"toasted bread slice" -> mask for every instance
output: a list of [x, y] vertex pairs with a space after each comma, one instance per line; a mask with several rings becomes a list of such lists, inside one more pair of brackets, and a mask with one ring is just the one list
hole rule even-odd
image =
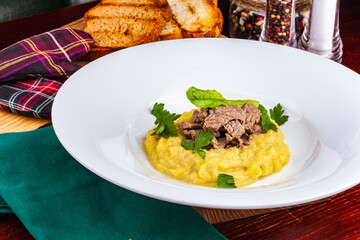
[[88, 11], [86, 16], [88, 19], [97, 18], [120, 18], [133, 19], [152, 20], [157, 21], [155, 20], [163, 18], [163, 13], [161, 9], [155, 6], [140, 6], [122, 5], [124, 6], [116, 5], [98, 5]]
[[134, 1], [126, 0], [103, 0], [96, 6], [88, 11], [85, 16], [86, 27], [84, 31], [92, 35], [95, 41], [95, 46], [99, 47], [122, 48], [133, 46], [143, 43], [155, 41], [158, 39], [161, 32], [171, 17], [171, 13], [168, 5], [163, 2], [165, 0], [138, 0]]
[[183, 38], [182, 33], [180, 28], [174, 19], [169, 20], [163, 29], [160, 35], [159, 40], [165, 40], [178, 39]]
[[108, 19], [100, 18], [98, 19], [89, 19], [87, 23], [88, 23], [87, 32], [91, 34], [95, 41], [95, 45], [98, 47], [123, 48], [137, 45], [141, 43], [156, 41], [162, 30], [162, 28], [157, 27], [160, 25], [164, 26], [167, 22], [157, 21], [148, 21], [141, 19], [128, 19], [120, 18]]
[[121, 5], [142, 6], [140, 5], [154, 6], [163, 7], [168, 5], [167, 0], [102, 0], [101, 2], [102, 4]]
[[180, 25], [184, 37], [218, 37], [222, 31], [223, 19], [220, 9], [215, 5], [213, 0], [168, 0], [173, 16], [176, 21]]

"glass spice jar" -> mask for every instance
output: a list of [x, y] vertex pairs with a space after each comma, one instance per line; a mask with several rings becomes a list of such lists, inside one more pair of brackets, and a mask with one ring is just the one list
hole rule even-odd
[[[232, 0], [230, 5], [229, 14], [230, 37], [235, 38], [258, 40], [260, 38], [264, 22], [267, 0]], [[309, 4], [310, 0], [296, 0], [295, 17], [295, 26], [296, 38], [300, 37], [303, 31], [309, 17]]]
[[295, 0], [267, 0], [267, 9], [264, 26], [261, 34], [260, 41], [268, 42], [282, 45], [287, 46], [296, 47], [297, 43], [295, 33], [295, 12], [294, 8], [295, 4]]

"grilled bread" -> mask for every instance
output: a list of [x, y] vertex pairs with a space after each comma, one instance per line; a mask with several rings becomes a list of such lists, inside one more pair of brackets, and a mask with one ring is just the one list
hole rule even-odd
[[174, 19], [170, 19], [165, 26], [161, 32], [158, 40], [165, 40], [178, 39], [183, 38], [182, 32], [179, 26], [175, 20]]
[[184, 37], [218, 37], [222, 31], [223, 19], [220, 9], [216, 7], [216, 1], [212, 0], [168, 0], [173, 16], [175, 20], [180, 26]]
[[163, 7], [167, 5], [167, 0], [102, 0], [101, 3], [104, 4], [119, 5], [123, 5], [142, 6], [146, 6], [144, 5], [150, 6], [154, 6]]
[[102, 0], [98, 5], [88, 11], [85, 16], [86, 27], [84, 31], [92, 35], [95, 41], [95, 45], [99, 47], [122, 48], [128, 47], [157, 40], [161, 32], [171, 17], [171, 12], [167, 3], [166, 0]]
[[119, 49], [154, 41], [195, 37], [218, 37], [222, 31], [223, 19], [221, 12], [217, 6], [217, 0], [102, 0], [99, 4], [88, 11], [85, 15], [86, 26], [85, 31], [92, 35], [95, 41], [95, 48], [101, 52], [101, 48], [106, 49], [106, 53], [111, 49]]

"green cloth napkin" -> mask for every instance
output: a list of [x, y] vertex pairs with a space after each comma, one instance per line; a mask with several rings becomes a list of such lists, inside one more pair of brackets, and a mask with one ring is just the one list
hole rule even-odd
[[127, 239], [139, 240], [146, 239], [182, 239], [226, 239], [194, 210], [190, 207], [161, 201], [150, 198], [128, 191], [105, 180], [90, 172], [69, 155], [59, 142], [52, 127], [48, 127], [30, 132], [4, 134], [0, 135], [0, 194], [34, 237], [39, 240], [60, 239], [88, 240]]

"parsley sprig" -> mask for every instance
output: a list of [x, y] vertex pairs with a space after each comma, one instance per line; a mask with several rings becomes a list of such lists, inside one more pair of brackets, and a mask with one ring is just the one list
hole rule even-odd
[[155, 116], [156, 118], [155, 124], [157, 124], [157, 126], [154, 130], [154, 132], [150, 135], [156, 135], [160, 137], [174, 137], [178, 136], [177, 130], [175, 126], [174, 125], [174, 121], [180, 117], [180, 115], [174, 113], [172, 114], [168, 111], [164, 109], [164, 104], [162, 103], [155, 103], [155, 104], [151, 112], [151, 114]]
[[277, 126], [271, 121], [270, 116], [269, 116], [267, 111], [263, 105], [259, 104], [258, 108], [261, 112], [261, 124], [263, 128], [263, 129], [267, 131], [271, 129], [275, 131], [277, 131]]
[[187, 141], [184, 139], [181, 144], [181, 146], [185, 148], [187, 150], [192, 150], [193, 154], [197, 152], [204, 160], [206, 156], [206, 152], [203, 150], [201, 150], [201, 148], [209, 145], [214, 136], [213, 132], [209, 131], [203, 131], [201, 132], [196, 133], [194, 141]]
[[287, 122], [289, 117], [290, 116], [284, 115], [284, 111], [281, 105], [279, 104], [278, 104], [272, 109], [270, 109], [270, 115], [273, 120], [280, 126]]
[[217, 188], [236, 188], [235, 181], [234, 182], [234, 177], [230, 175], [226, 174], [219, 174], [217, 180]]

